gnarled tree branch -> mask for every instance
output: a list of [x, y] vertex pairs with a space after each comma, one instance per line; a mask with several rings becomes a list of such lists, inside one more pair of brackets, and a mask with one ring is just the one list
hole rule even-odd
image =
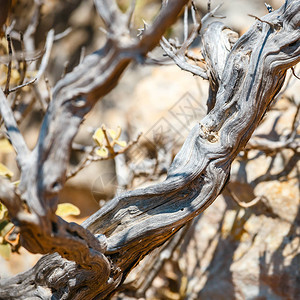
[[[282, 86], [287, 69], [300, 62], [300, 0], [289, 0], [280, 9], [269, 14], [255, 23], [249, 31], [241, 37], [220, 61], [217, 44], [223, 41], [212, 37], [213, 31], [202, 38], [214, 77], [210, 79], [216, 82], [215, 97], [206, 116], [192, 129], [182, 148], [175, 158], [164, 182], [150, 187], [128, 192], [115, 198], [84, 222], [80, 228], [64, 222], [57, 218], [54, 213], [57, 202], [57, 193], [63, 184], [72, 141], [83, 117], [93, 106], [98, 99], [112, 89], [131, 60], [141, 58], [157, 44], [167, 26], [174, 21], [186, 1], [169, 1], [153, 25], [143, 33], [141, 40], [136, 40], [124, 32], [119, 40], [114, 35], [119, 31], [112, 25], [108, 25], [108, 41], [104, 48], [87, 57], [82, 63], [56, 85], [41, 131], [38, 143], [22, 170], [21, 182], [19, 187], [21, 198], [25, 200], [31, 213], [38, 217], [36, 223], [20, 224], [24, 244], [29, 250], [43, 253], [56, 251], [64, 257], [77, 262], [69, 262], [55, 254], [42, 258], [34, 269], [13, 279], [3, 281], [0, 285], [0, 298], [22, 299], [35, 296], [37, 286], [40, 294], [46, 299], [80, 299], [87, 297], [103, 298], [111, 295], [134, 266], [153, 249], [161, 245], [188, 222], [209, 206], [223, 189], [228, 179], [232, 161], [248, 141], [275, 96]], [[120, 16], [115, 5], [102, 16], [106, 23], [109, 16]], [[26, 275], [27, 281], [20, 281]], [[225, 34], [227, 44], [229, 36]]]

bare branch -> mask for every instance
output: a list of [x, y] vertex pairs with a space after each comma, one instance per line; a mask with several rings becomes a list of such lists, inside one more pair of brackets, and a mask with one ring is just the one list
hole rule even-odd
[[118, 34], [122, 33], [122, 30], [127, 29], [128, 29], [128, 27], [123, 25], [129, 24], [128, 23], [127, 19], [124, 23], [125, 17], [120, 10], [116, 2], [117, 1], [103, 0], [94, 0], [95, 5], [99, 15], [102, 19], [106, 27], [110, 34]]
[[[215, 101], [210, 111], [191, 131], [182, 148], [174, 159], [165, 181], [156, 185], [128, 192], [116, 197], [84, 222], [81, 226], [67, 223], [54, 216], [58, 200], [57, 195], [64, 183], [73, 140], [84, 117], [91, 109], [98, 99], [115, 87], [121, 75], [132, 60], [141, 60], [160, 40], [166, 28], [174, 22], [187, 1], [165, 1], [162, 10], [154, 23], [144, 31], [140, 40], [131, 36], [128, 29], [119, 29], [109, 23], [126, 24], [127, 18], [122, 15], [114, 2], [97, 1], [100, 12], [108, 28], [108, 39], [104, 48], [86, 57], [80, 65], [58, 82], [53, 91], [53, 99], [49, 105], [41, 130], [38, 143], [23, 169], [19, 189], [22, 200], [26, 201], [30, 215], [35, 221], [19, 223], [23, 245], [32, 252], [57, 252], [64, 257], [77, 263], [67, 262], [53, 254], [41, 260], [33, 274], [31, 270], [25, 274], [27, 281], [13, 279], [13, 297], [34, 296], [40, 286], [42, 298], [75, 299], [88, 299], [109, 297], [137, 264], [150, 252], [161, 245], [213, 202], [224, 187], [229, 177], [231, 163], [250, 138], [266, 110], [282, 86], [287, 70], [300, 61], [300, 40], [299, 23], [300, 1], [289, 1], [280, 9], [262, 18], [263, 22], [258, 22], [228, 50], [223, 50], [224, 56], [223, 71], [219, 66], [214, 70], [217, 61], [215, 48], [219, 44], [221, 33], [211, 37], [203, 35], [204, 45], [208, 39], [213, 50], [209, 57], [218, 85], [215, 91]], [[0, 289], [0, 297], [5, 298], [8, 282], [4, 281]], [[270, 27], [266, 22], [274, 24], [280, 19], [284, 25], [278, 29]], [[84, 277], [78, 277], [79, 271]], [[15, 221], [20, 221], [17, 214]]]
[[35, 78], [23, 84], [17, 86], [9, 90], [9, 94], [10, 93], [14, 92], [26, 86], [28, 86], [36, 82], [37, 78]]
[[[50, 253], [57, 252], [65, 258], [76, 261], [84, 270], [88, 271], [89, 277], [93, 278], [88, 285], [93, 282], [94, 288], [88, 290], [79, 288], [81, 291], [77, 297], [86, 298], [87, 293], [91, 298], [91, 290], [99, 296], [103, 292], [106, 296], [122, 279], [121, 269], [114, 267], [103, 254], [107, 245], [105, 237], [101, 234], [94, 237], [88, 230], [76, 224], [66, 222], [55, 215], [58, 201], [58, 194], [66, 180], [66, 171], [73, 139], [84, 116], [88, 113], [99, 98], [109, 92], [117, 83], [121, 75], [132, 60], [138, 60], [155, 47], [164, 32], [176, 19], [182, 7], [186, 4], [187, 0], [171, 1], [164, 7], [151, 28], [147, 30], [141, 39], [129, 36], [129, 29], [125, 26], [129, 16], [121, 13], [114, 2], [104, 1], [96, 1], [98, 9], [108, 28], [108, 39], [106, 45], [98, 51], [86, 57], [80, 65], [58, 82], [53, 91], [53, 99], [50, 103], [43, 122], [38, 142], [22, 168], [19, 190], [20, 195], [28, 207], [30, 219], [26, 222], [17, 215], [12, 215], [14, 222], [20, 226], [22, 246], [34, 253]], [[80, 281], [70, 283], [70, 291], [65, 290], [65, 282], [61, 281], [62, 286], [56, 285], [57, 294], [66, 292], [69, 296], [78, 288], [74, 286], [84, 284]], [[51, 44], [54, 35], [51, 31]], [[3, 111], [3, 106], [1, 101], [0, 106]]]
[[187, 40], [188, 36], [188, 6], [185, 6], [184, 13], [184, 40]]
[[128, 28], [130, 29], [132, 23], [132, 19], [134, 12], [136, 4], [136, 0], [131, 0], [129, 9], [128, 10], [126, 13], [128, 22], [127, 25]]
[[159, 42], [166, 29], [172, 25], [176, 21], [177, 17], [184, 5], [189, 2], [185, 0], [179, 0], [175, 1], [173, 0], [169, 0], [166, 5], [163, 5], [161, 10], [158, 16], [155, 20], [153, 24], [146, 29], [142, 36], [139, 46], [141, 50], [141, 53], [145, 53], [151, 51]]
[[272, 141], [267, 139], [255, 137], [254, 138], [250, 140], [246, 148], [247, 149], [256, 150], [260, 150], [267, 153], [271, 152], [272, 153], [281, 151], [285, 149], [291, 149], [296, 151], [300, 151], [300, 139], [296, 140], [293, 138], [286, 139], [285, 141]]
[[[193, 128], [182, 148], [175, 158], [164, 182], [147, 188], [131, 191], [117, 197], [84, 222], [83, 226], [89, 228], [92, 232], [105, 234], [108, 240], [107, 255], [111, 255], [120, 268], [129, 270], [153, 247], [161, 244], [189, 220], [197, 215], [212, 203], [227, 181], [231, 163], [234, 158], [245, 145], [274, 97], [280, 89], [283, 83], [286, 70], [300, 61], [300, 46], [299, 31], [294, 29], [297, 28], [300, 2], [295, 0], [290, 5], [264, 17], [269, 21], [275, 20], [280, 16], [285, 23], [283, 29], [275, 35], [270, 34], [270, 27], [266, 24], [262, 24], [258, 31], [256, 24], [241, 38], [237, 41], [226, 60], [214, 107], [200, 123]], [[121, 256], [122, 250], [130, 251], [132, 260], [130, 262], [127, 255]], [[274, 38], [281, 43], [274, 48]], [[164, 236], [156, 233], [161, 230], [164, 232]], [[148, 245], [141, 250], [140, 244]], [[215, 38], [214, 43], [219, 43], [219, 39]], [[292, 48], [289, 43], [295, 43]]]
[[257, 136], [253, 136], [248, 143], [246, 147], [247, 150], [260, 150], [267, 153], [275, 153], [281, 151], [285, 149], [290, 149], [297, 152], [300, 152], [300, 139], [298, 135], [297, 137], [297, 130], [299, 126], [300, 120], [300, 105], [298, 105], [296, 111], [292, 124], [290, 133], [282, 138], [282, 140], [278, 141], [273, 141], [266, 138], [264, 138]]
[[249, 208], [254, 206], [260, 201], [265, 198], [264, 196], [260, 196], [256, 197], [249, 202], [242, 202], [234, 192], [230, 189], [228, 185], [227, 185], [225, 189], [229, 193], [232, 198], [240, 207], [245, 208]]
[[34, 84], [33, 85], [33, 89], [38, 100], [44, 112], [47, 108], [47, 103], [40, 93], [38, 89], [38, 83], [40, 79], [43, 75], [48, 65], [49, 60], [53, 44], [55, 37], [54, 33], [54, 29], [52, 29], [48, 32], [45, 45], [45, 51], [40, 64], [38, 72], [36, 76], [36, 80]]
[[293, 66], [291, 69], [292, 70], [292, 74], [298, 79], [300, 80], [300, 77], [296, 75], [294, 68]]
[[51, 51], [55, 36], [54, 35], [54, 29], [52, 29], [48, 32], [45, 45], [45, 50], [38, 72], [36, 76], [37, 82], [39, 81], [41, 77], [44, 73], [48, 64], [49, 59]]
[[22, 204], [20, 198], [16, 195], [15, 190], [15, 186], [10, 182], [6, 179], [0, 176], [0, 200], [9, 210], [11, 214], [15, 215], [19, 213], [22, 208]]
[[[207, 72], [202, 68], [196, 65], [189, 63], [186, 58], [188, 58], [187, 53], [189, 48], [193, 42], [199, 35], [201, 28], [202, 24], [210, 17], [214, 17], [214, 13], [218, 10], [221, 5], [217, 6], [214, 10], [209, 12], [204, 16], [200, 22], [197, 21], [196, 14], [196, 8], [193, 4], [191, 8], [193, 23], [193, 28], [190, 34], [188, 36], [188, 6], [185, 7], [184, 22], [184, 42], [180, 47], [176, 47], [176, 45], [172, 45], [170, 41], [169, 41], [163, 37], [160, 43], [161, 47], [170, 58], [183, 70], [187, 71], [204, 79], [209, 79]], [[223, 58], [225, 62], [225, 58]]]
[[[60, 33], [55, 35], [54, 37], [54, 41], [58, 41], [58, 40], [62, 39], [68, 35], [72, 32], [72, 28], [70, 27], [68, 28], [62, 32]], [[46, 49], [47, 47], [47, 41], [46, 43]]]
[[160, 43], [160, 44], [162, 48], [165, 52], [181, 69], [189, 72], [202, 78], [207, 80], [209, 78], [208, 77], [205, 70], [198, 66], [194, 65], [188, 63], [185, 58], [185, 54], [179, 54], [175, 53], [177, 52], [167, 40], [163, 37]]
[[12, 61], [12, 46], [11, 39], [9, 35], [7, 35], [8, 49], [9, 55], [9, 59], [7, 72], [7, 76], [5, 88], [4, 92], [5, 96], [8, 96], [9, 92], [10, 81], [11, 77]]
[[7, 130], [7, 134], [17, 154], [17, 158], [18, 164], [21, 168], [24, 166], [29, 156], [30, 152], [28, 148], [22, 135], [19, 130], [15, 119], [11, 108], [2, 90], [0, 88], [0, 112], [5, 124], [5, 126]]
[[[38, 24], [40, 16], [41, 9], [43, 4], [43, 0], [35, 0], [34, 3], [34, 13], [30, 23], [26, 30], [24, 34], [24, 38], [25, 48], [27, 51], [32, 52], [35, 50], [34, 35], [36, 31]], [[34, 70], [36, 67], [34, 62], [31, 66], [31, 68]]]

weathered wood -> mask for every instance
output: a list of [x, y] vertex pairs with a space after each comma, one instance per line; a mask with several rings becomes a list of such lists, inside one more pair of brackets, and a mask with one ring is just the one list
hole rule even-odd
[[[163, 18], [175, 19], [184, 3], [175, 2], [172, 13], [167, 14], [167, 9], [150, 30], [145, 32], [140, 42], [134, 42], [129, 38], [130, 47], [123, 38], [119, 43], [111, 37], [103, 49], [88, 57], [53, 90], [53, 98], [44, 121], [37, 147], [31, 154], [31, 159], [22, 170], [20, 194], [38, 219], [36, 223], [24, 223], [16, 216], [22, 232], [24, 246], [33, 252], [43, 253], [56, 251], [65, 257], [76, 262], [67, 261], [56, 254], [44, 256], [32, 270], [0, 283], [0, 299], [26, 299], [40, 295], [43, 299], [68, 299], [101, 298], [108, 297], [125, 278], [132, 268], [145, 256], [172, 236], [189, 221], [209, 206], [221, 191], [229, 177], [231, 163], [241, 149], [243, 149], [275, 96], [282, 86], [286, 70], [300, 61], [300, 0], [289, 0], [279, 9], [256, 21], [252, 28], [235, 43], [232, 49], [228, 49], [230, 36], [225, 32], [223, 41], [214, 37], [214, 30], [207, 30], [203, 37], [203, 50], [216, 87], [214, 99], [210, 104], [209, 112], [191, 131], [182, 148], [175, 158], [164, 182], [150, 187], [125, 193], [115, 198], [79, 226], [66, 223], [54, 216], [57, 200], [57, 193], [64, 182], [65, 171], [73, 138], [85, 113], [90, 110], [98, 97], [102, 96], [115, 86], [119, 77], [131, 60], [142, 56], [158, 42], [163, 31]], [[220, 28], [220, 32], [224, 32], [224, 27], [213, 23], [210, 28]], [[225, 54], [220, 58], [220, 48]], [[112, 33], [119, 29], [112, 26]], [[116, 14], [115, 9], [107, 13]], [[223, 42], [225, 46], [216, 46]]]
[[[74, 300], [74, 294], [79, 298], [91, 297], [102, 292], [109, 293], [109, 286], [113, 288], [119, 280], [109, 280], [109, 276], [114, 276], [114, 268], [103, 254], [107, 245], [105, 237], [101, 235], [95, 236], [78, 224], [65, 222], [55, 214], [58, 201], [58, 193], [64, 184], [72, 142], [84, 117], [92, 108], [99, 98], [106, 94], [117, 85], [120, 76], [132, 60], [142, 61], [147, 53], [154, 48], [167, 28], [176, 21], [178, 15], [188, 0], [170, 1], [164, 6], [152, 25], [144, 33], [142, 37], [138, 38], [130, 33], [129, 26], [131, 12], [123, 14], [113, 1], [95, 1], [99, 13], [107, 26], [107, 43], [103, 48], [86, 57], [82, 63], [64, 78], [58, 82], [53, 90], [52, 99], [47, 110], [42, 126], [37, 144], [33, 151], [29, 151], [19, 131], [9, 104], [4, 95], [0, 93], [0, 108], [9, 137], [16, 150], [21, 172], [20, 184], [15, 190], [13, 197], [5, 197], [1, 199], [8, 208], [13, 222], [20, 229], [22, 246], [33, 253], [40, 253], [44, 254], [57, 252], [63, 257], [76, 262], [80, 270], [87, 270], [89, 275], [85, 275], [81, 281], [76, 280], [76, 289], [73, 276], [68, 284], [72, 288], [65, 290], [65, 283], [60, 279], [61, 273], [54, 271], [50, 281], [55, 277], [56, 287], [55, 298], [70, 297]], [[31, 294], [25, 294], [23, 289], [14, 292], [19, 293], [19, 297], [29, 298]], [[47, 290], [51, 289], [52, 285], [48, 281]], [[14, 207], [14, 203], [18, 203], [18, 211]], [[6, 190], [11, 187], [6, 183]], [[42, 265], [42, 272], [46, 272]], [[13, 293], [13, 298], [18, 297]]]

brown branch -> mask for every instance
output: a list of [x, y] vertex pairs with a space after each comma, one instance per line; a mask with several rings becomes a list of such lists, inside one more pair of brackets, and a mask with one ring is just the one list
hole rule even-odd
[[4, 92], [5, 96], [8, 96], [9, 92], [10, 81], [11, 77], [12, 61], [12, 46], [11, 37], [8, 35], [7, 34], [8, 50], [9, 56], [9, 60], [7, 70], [7, 74], [5, 87]]
[[300, 77], [296, 75], [294, 68], [293, 66], [291, 69], [292, 70], [292, 74], [299, 80], [300, 80]]

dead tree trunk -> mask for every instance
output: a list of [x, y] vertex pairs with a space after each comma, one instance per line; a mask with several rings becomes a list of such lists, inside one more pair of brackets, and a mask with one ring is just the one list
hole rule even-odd
[[[115, 198], [84, 222], [81, 226], [64, 221], [55, 215], [58, 199], [57, 194], [63, 185], [72, 141], [85, 114], [90, 111], [98, 99], [115, 87], [120, 76], [132, 60], [142, 62], [146, 54], [156, 46], [165, 30], [174, 22], [187, 0], [166, 2], [154, 24], [144, 30], [141, 40], [131, 36], [128, 26], [132, 12], [122, 14], [113, 0], [94, 1], [109, 33], [107, 43], [102, 49], [86, 57], [82, 63], [64, 78], [58, 82], [53, 91], [53, 99], [48, 108], [36, 147], [33, 151], [29, 151], [19, 131], [12, 112], [4, 94], [0, 90], [0, 109], [11, 141], [17, 153], [18, 164], [21, 171], [21, 181], [18, 188], [1, 178], [0, 198], [8, 208], [13, 221], [20, 229], [23, 246], [31, 252], [47, 254], [30, 270], [11, 279], [2, 280], [0, 284], [0, 299], [102, 299], [111, 295], [141, 259], [172, 236], [189, 221], [209, 206], [216, 198], [228, 180], [232, 161], [246, 144], [284, 82], [286, 71], [300, 61], [300, 0], [289, 0], [279, 9], [256, 21], [252, 28], [231, 46], [231, 32], [220, 22], [212, 23], [202, 35], [203, 51], [207, 65], [207, 71], [197, 75], [209, 78], [211, 84], [209, 112], [191, 131], [182, 148], [175, 158], [164, 182], [150, 187], [129, 192]], [[169, 47], [169, 53], [179, 65], [183, 65], [178, 55]], [[24, 200], [28, 208], [23, 205]]]

